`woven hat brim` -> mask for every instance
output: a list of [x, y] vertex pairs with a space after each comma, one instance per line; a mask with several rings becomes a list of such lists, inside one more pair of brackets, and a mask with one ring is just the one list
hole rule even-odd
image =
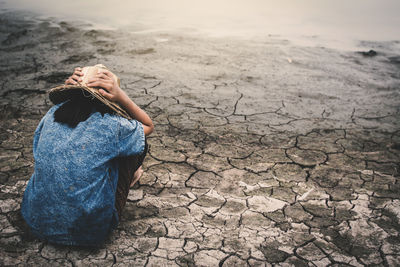
[[109, 100], [102, 96], [98, 91], [98, 89], [79, 84], [80, 85], [61, 85], [53, 88], [49, 90], [49, 97], [53, 104], [58, 104], [63, 102], [71, 98], [74, 92], [81, 90], [85, 96], [85, 92], [91, 94], [87, 96], [92, 96], [97, 99], [111, 109], [121, 116], [128, 119], [132, 119], [128, 113], [121, 107], [116, 103]]

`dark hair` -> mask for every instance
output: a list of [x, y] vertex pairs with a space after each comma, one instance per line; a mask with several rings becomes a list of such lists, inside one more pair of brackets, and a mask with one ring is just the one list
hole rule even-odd
[[92, 113], [99, 112], [104, 116], [105, 113], [114, 113], [111, 109], [95, 98], [90, 96], [84, 96], [82, 92], [72, 95], [70, 99], [59, 107], [54, 114], [54, 118], [56, 122], [63, 123], [67, 124], [69, 127], [74, 128], [80, 123], [88, 119]]

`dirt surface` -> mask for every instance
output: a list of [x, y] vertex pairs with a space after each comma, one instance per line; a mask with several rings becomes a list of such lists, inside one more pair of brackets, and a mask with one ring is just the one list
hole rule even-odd
[[[90, 25], [45, 19], [32, 19], [21, 13], [5, 12], [0, 17], [0, 156], [0, 266], [23, 265], [180, 266], [328, 266], [396, 266], [400, 261], [400, 198], [399, 169], [400, 147], [400, 43], [396, 41], [383, 43], [363, 43], [378, 53], [361, 53], [316, 47], [299, 47], [277, 37], [268, 37], [251, 40], [200, 37], [180, 34], [154, 33], [133, 34], [125, 32], [90, 29]], [[46, 90], [65, 81], [74, 67], [102, 63], [120, 75], [123, 87], [134, 100], [151, 115], [157, 128], [149, 140], [151, 149], [144, 166], [145, 172], [138, 185], [132, 190], [120, 225], [101, 248], [95, 249], [61, 247], [41, 242], [30, 235], [24, 227], [19, 212], [24, 189], [33, 170], [32, 135], [41, 117], [51, 106]]]

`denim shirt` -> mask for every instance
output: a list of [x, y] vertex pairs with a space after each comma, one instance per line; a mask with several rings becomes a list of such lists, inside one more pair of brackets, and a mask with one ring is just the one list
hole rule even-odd
[[144, 150], [145, 138], [142, 124], [134, 120], [129, 120], [115, 115], [94, 113], [85, 121], [80, 123], [74, 128], [54, 121], [54, 112], [62, 103], [51, 108], [42, 119], [35, 132], [33, 143], [33, 154], [35, 162], [34, 172], [27, 185], [21, 206], [21, 213], [34, 234], [41, 238], [53, 243], [72, 245], [98, 245], [106, 238], [108, 234], [118, 224], [118, 216], [115, 207], [115, 197], [118, 179], [118, 167], [115, 159], [119, 157], [139, 154]]

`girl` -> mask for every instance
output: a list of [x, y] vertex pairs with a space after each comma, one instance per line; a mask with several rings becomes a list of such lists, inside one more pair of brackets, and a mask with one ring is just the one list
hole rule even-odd
[[141, 165], [147, 152], [146, 136], [152, 132], [154, 128], [151, 118], [129, 98], [119, 85], [119, 79], [102, 64], [90, 67], [76, 68], [72, 76], [67, 79], [64, 85], [51, 89], [49, 95], [51, 101], [55, 104], [42, 119], [35, 132], [33, 143], [33, 152], [35, 163], [34, 172], [25, 189], [21, 210], [23, 216], [33, 233], [40, 238], [57, 244], [95, 246], [101, 244], [112, 229], [116, 227], [121, 216], [122, 209], [125, 205], [129, 189], [140, 177], [142, 173]]

